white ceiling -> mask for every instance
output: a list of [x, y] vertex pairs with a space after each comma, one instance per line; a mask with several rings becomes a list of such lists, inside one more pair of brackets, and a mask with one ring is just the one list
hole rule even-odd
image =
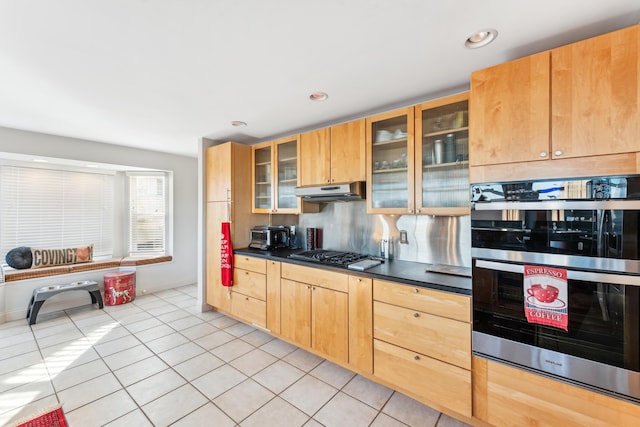
[[[0, 126], [67, 136], [197, 157], [200, 137], [221, 141], [234, 140], [249, 144], [425, 100], [466, 89], [471, 71], [638, 23], [640, 19], [639, 0], [153, 0], [0, 0]], [[472, 31], [493, 27], [500, 33], [495, 42], [479, 50], [465, 50], [463, 43]], [[313, 104], [307, 97], [314, 91], [327, 91], [329, 100]], [[233, 128], [229, 122], [239, 119], [248, 123], [246, 128]]]

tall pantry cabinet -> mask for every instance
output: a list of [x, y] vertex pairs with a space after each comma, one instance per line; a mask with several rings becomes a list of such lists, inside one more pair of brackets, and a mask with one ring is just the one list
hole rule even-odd
[[226, 221], [230, 221], [231, 229], [231, 240], [233, 247], [246, 247], [249, 243], [249, 232], [250, 228], [260, 223], [260, 216], [251, 213], [251, 177], [247, 172], [247, 168], [251, 163], [251, 147], [233, 142], [227, 142], [222, 144], [210, 147], [206, 151], [206, 192], [207, 198], [206, 219], [206, 302], [215, 308], [227, 312], [231, 311], [231, 300], [227, 298], [226, 288], [222, 286], [220, 269], [221, 247], [221, 224]]

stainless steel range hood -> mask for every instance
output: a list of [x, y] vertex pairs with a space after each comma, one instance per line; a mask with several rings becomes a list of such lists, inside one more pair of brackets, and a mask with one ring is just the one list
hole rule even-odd
[[365, 196], [365, 182], [355, 182], [348, 184], [339, 184], [322, 186], [306, 187], [295, 187], [295, 195], [301, 197], [304, 202], [313, 202], [317, 203], [332, 202], [342, 202], [364, 200]]

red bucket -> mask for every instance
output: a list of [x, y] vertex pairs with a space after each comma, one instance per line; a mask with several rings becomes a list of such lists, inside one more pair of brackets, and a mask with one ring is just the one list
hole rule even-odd
[[110, 306], [124, 304], [133, 301], [135, 298], [135, 271], [129, 272], [118, 272], [108, 273], [104, 275], [104, 304]]

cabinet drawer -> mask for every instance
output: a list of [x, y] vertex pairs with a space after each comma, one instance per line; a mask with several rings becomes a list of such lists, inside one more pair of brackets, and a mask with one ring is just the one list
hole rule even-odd
[[471, 328], [470, 324], [409, 309], [375, 301], [373, 306], [374, 320], [374, 337], [379, 339], [455, 365], [467, 369], [471, 369]]
[[282, 278], [284, 278], [302, 283], [314, 285], [347, 293], [349, 289], [347, 274], [324, 270], [325, 269], [306, 267], [293, 264], [283, 263], [281, 268]]
[[400, 391], [405, 390], [427, 404], [434, 402], [465, 416], [471, 417], [472, 413], [471, 406], [472, 399], [471, 390], [471, 372], [466, 370], [384, 342], [376, 339], [374, 343], [374, 376], [390, 383], [398, 387]]
[[471, 298], [467, 296], [454, 294], [447, 292], [420, 287], [406, 285], [379, 280], [374, 280], [373, 291], [373, 298], [375, 300], [416, 310], [461, 321], [470, 323], [471, 319]]
[[266, 300], [266, 275], [247, 270], [239, 269], [235, 268], [234, 271], [234, 282], [233, 287], [234, 291], [255, 298], [262, 300]]
[[266, 259], [263, 259], [249, 256], [241, 255], [234, 255], [234, 266], [241, 269], [246, 270], [253, 271], [259, 273], [266, 274]]
[[266, 302], [241, 294], [234, 292], [233, 291], [231, 299], [231, 313], [238, 318], [251, 324], [255, 324], [266, 328]]

